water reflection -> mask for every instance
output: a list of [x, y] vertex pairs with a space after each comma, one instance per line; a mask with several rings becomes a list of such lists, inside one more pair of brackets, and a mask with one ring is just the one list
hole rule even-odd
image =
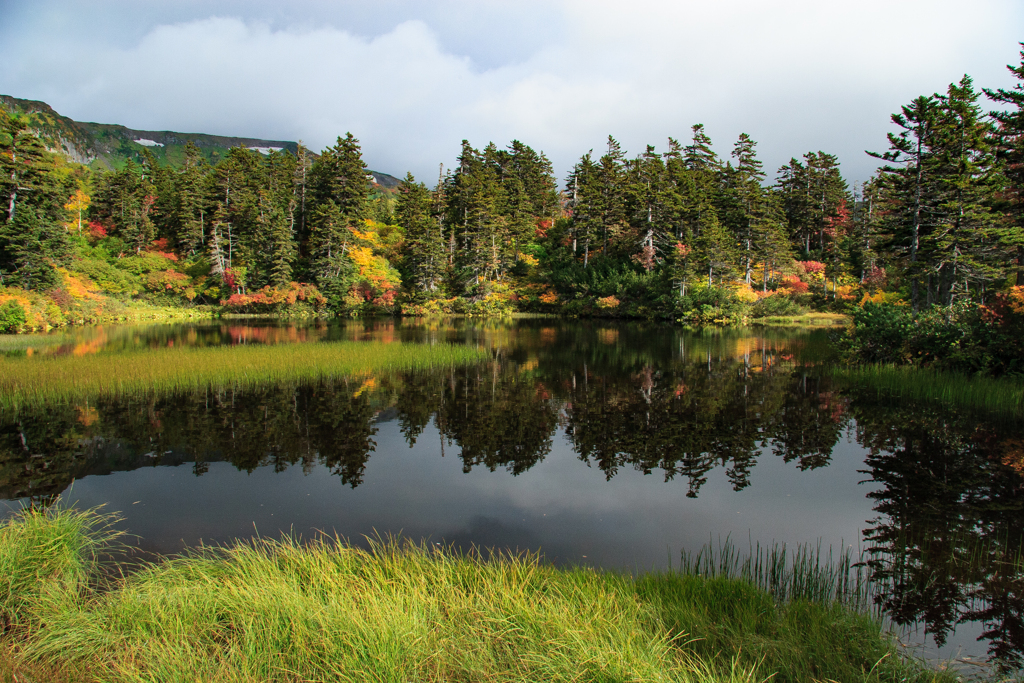
[[[492, 348], [495, 361], [455, 370], [391, 374], [353, 380], [264, 386], [251, 391], [210, 391], [25, 410], [0, 416], [0, 498], [48, 500], [85, 476], [188, 463], [194, 476], [204, 477], [213, 463], [228, 463], [241, 472], [327, 470], [342, 488], [362, 490], [384, 423], [393, 424], [410, 449], [456, 458], [464, 473], [505, 471], [518, 476], [536, 470], [560, 448], [571, 449], [582, 472], [597, 470], [609, 482], [628, 473], [651, 474], [681, 496], [696, 501], [714, 477], [722, 475], [735, 493], [758, 488], [758, 472], [773, 462], [789, 463], [791, 476], [829, 468], [845, 440], [859, 444], [873, 515], [862, 516], [863, 538], [884, 610], [897, 625], [925, 624], [938, 646], [945, 644], [958, 624], [981, 623], [987, 650], [1009, 666], [1019, 664], [1024, 645], [1024, 590], [1020, 572], [1024, 438], [1021, 428], [935, 408], [883, 403], [875, 397], [839, 394], [821, 370], [828, 361], [827, 343], [820, 334], [725, 332], [694, 334], [644, 326], [572, 325], [540, 320], [511, 325], [495, 323], [350, 323], [336, 326], [214, 325], [159, 328], [156, 333], [96, 331], [92, 341], [75, 340], [105, 354], [140, 345], [274, 343], [343, 339], [407, 342], [456, 341]], [[507, 521], [481, 510], [463, 533], [468, 540], [511, 537]], [[403, 502], [389, 499], [375, 505], [399, 507]], [[423, 495], [446, 496], [444, 486]], [[530, 537], [525, 521], [519, 539]]]

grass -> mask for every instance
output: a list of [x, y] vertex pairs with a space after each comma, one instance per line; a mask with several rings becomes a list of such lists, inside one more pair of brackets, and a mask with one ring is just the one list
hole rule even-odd
[[443, 344], [434, 345], [367, 342], [321, 342], [304, 344], [223, 346], [203, 348], [148, 349], [109, 355], [66, 356], [47, 358], [8, 358], [0, 360], [0, 408], [15, 409], [27, 404], [82, 401], [100, 395], [130, 395], [142, 392], [170, 392], [233, 386], [244, 388], [267, 382], [315, 380], [349, 374], [363, 374], [391, 370], [410, 370], [476, 362], [488, 357], [488, 352], [467, 346]]
[[[953, 680], [899, 658], [876, 622], [833, 603], [826, 605], [797, 600], [779, 606], [769, 594], [743, 579], [673, 574], [641, 577], [583, 569], [555, 569], [531, 555], [462, 555], [434, 547], [381, 539], [363, 551], [332, 538], [303, 544], [287, 537], [279, 541], [260, 539], [223, 548], [200, 548], [185, 556], [153, 563], [101, 590], [84, 580], [81, 568], [90, 566], [97, 543], [103, 543], [104, 516], [52, 508], [25, 511], [0, 529], [0, 562], [11, 562], [21, 584], [0, 595], [0, 610], [13, 625], [0, 643], [0, 680], [69, 681], [688, 681], [705, 683], [774, 680], [908, 681]], [[46, 563], [46, 556], [73, 558], [82, 548], [84, 560]], [[73, 528], [86, 537], [99, 533], [93, 541], [76, 540]], [[773, 669], [777, 660], [794, 668]], [[843, 668], [828, 668], [843, 658]]]
[[812, 326], [816, 327], [831, 326], [842, 326], [849, 323], [850, 317], [844, 314], [824, 312], [809, 312], [804, 314], [789, 316], [768, 316], [760, 318], [751, 318], [748, 324], [762, 326]]
[[973, 376], [904, 366], [882, 365], [868, 365], [849, 367], [836, 366], [831, 370], [833, 377], [843, 385], [853, 389], [871, 392], [880, 397], [941, 403], [952, 407], [973, 409], [1013, 417], [1024, 416], [1024, 381], [1019, 379]]

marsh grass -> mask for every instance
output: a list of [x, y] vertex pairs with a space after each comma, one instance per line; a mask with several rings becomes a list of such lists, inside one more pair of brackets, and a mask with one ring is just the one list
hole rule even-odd
[[76, 402], [99, 396], [128, 396], [146, 392], [166, 393], [211, 388], [250, 388], [262, 383], [289, 381], [308, 381], [347, 375], [444, 367], [481, 361], [488, 357], [488, 351], [461, 345], [442, 344], [434, 345], [367, 342], [319, 342], [306, 344], [224, 346], [200, 348], [148, 349], [121, 353], [43, 358], [9, 358], [0, 360], [0, 409], [15, 409], [28, 405]]
[[940, 403], [949, 406], [976, 410], [1013, 417], [1024, 416], [1024, 380], [1009, 378], [993, 378], [902, 366], [882, 365], [868, 365], [851, 367], [835, 366], [831, 371], [833, 377], [848, 388], [857, 391], [874, 393], [875, 397]]
[[680, 574], [712, 578], [721, 577], [742, 579], [768, 593], [779, 603], [795, 600], [806, 600], [823, 603], [839, 603], [859, 612], [870, 612], [874, 607], [874, 592], [868, 578], [869, 574], [860, 557], [854, 559], [851, 548], [842, 548], [835, 554], [831, 546], [824, 551], [820, 543], [814, 546], [802, 544], [791, 550], [783, 542], [763, 546], [759, 543], [750, 545], [748, 552], [742, 553], [729, 537], [717, 544], [708, 543], [694, 553], [682, 551], [679, 569]]
[[[101, 515], [59, 510], [27, 513], [9, 522], [0, 536], [0, 554], [19, 547], [17, 576], [37, 578], [17, 600], [9, 590], [3, 606], [25, 627], [0, 642], [0, 677], [25, 670], [35, 680], [164, 681], [690, 681], [703, 683], [778, 680], [906, 681], [949, 680], [898, 658], [872, 619], [838, 607], [795, 602], [782, 609], [770, 595], [742, 579], [674, 574], [640, 578], [582, 568], [557, 569], [528, 554], [460, 554], [446, 548], [379, 538], [364, 550], [326, 536], [311, 542], [259, 539], [222, 548], [200, 548], [184, 556], [153, 563], [103, 589], [88, 590], [75, 562], [42, 565], [56, 570], [36, 572], [47, 552], [69, 557], [83, 552], [86, 566], [105, 537], [81, 540], [105, 526]], [[793, 651], [786, 671], [773, 669], [779, 650]], [[850, 659], [842, 669], [820, 654], [827, 649]], [[62, 532], [16, 531], [19, 525], [37, 526], [40, 521]]]
[[64, 344], [73, 339], [72, 335], [62, 334], [0, 334], [0, 353], [8, 353], [18, 351], [24, 351], [29, 348], [35, 349]]
[[893, 637], [887, 633], [878, 614], [873, 612], [874, 588], [867, 579], [868, 573], [847, 548], [834, 555], [832, 550], [804, 544], [791, 551], [783, 544], [755, 545], [744, 554], [728, 539], [716, 545], [709, 543], [695, 553], [683, 552], [678, 573], [656, 577], [643, 577], [638, 582], [638, 591], [659, 610], [661, 621], [672, 632], [692, 634], [685, 647], [698, 658], [715, 665], [722, 653], [735, 653], [741, 667], [758, 663], [761, 673], [774, 673], [773, 681], [955, 681], [953, 674], [928, 670], [897, 652]]
[[835, 327], [847, 325], [851, 318], [845, 314], [822, 312], [809, 312], [798, 315], [775, 315], [749, 319], [749, 324], [754, 326], [783, 327], [789, 326], [806, 327]]

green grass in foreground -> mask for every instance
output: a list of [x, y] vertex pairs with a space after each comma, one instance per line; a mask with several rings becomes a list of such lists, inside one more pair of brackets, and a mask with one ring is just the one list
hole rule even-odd
[[974, 409], [1015, 417], [1024, 416], [1024, 381], [1017, 379], [974, 376], [903, 366], [881, 365], [846, 367], [837, 366], [832, 369], [833, 377], [842, 384], [852, 389], [872, 392], [881, 397], [936, 402], [960, 408]]
[[142, 392], [171, 392], [231, 386], [248, 387], [267, 382], [313, 380], [350, 374], [440, 367], [481, 361], [488, 357], [488, 352], [467, 346], [443, 344], [435, 345], [367, 342], [321, 342], [316, 343], [277, 345], [254, 345], [144, 350], [107, 355], [65, 356], [50, 358], [0, 358], [0, 407], [9, 409], [28, 404], [81, 401], [100, 395], [129, 395]]
[[558, 570], [531, 556], [468, 557], [419, 545], [379, 542], [366, 552], [331, 539], [302, 545], [289, 539], [238, 544], [227, 548], [198, 550], [187, 556], [155, 563], [102, 589], [88, 579], [97, 546], [110, 537], [105, 518], [95, 513], [52, 508], [47, 511], [25, 511], [0, 528], [0, 619], [10, 625], [0, 644], [0, 680], [69, 681], [669, 681], [926, 681], [954, 679], [900, 658], [875, 621], [841, 607], [796, 600], [780, 605], [767, 593], [740, 579], [674, 574], [632, 577], [583, 569]]

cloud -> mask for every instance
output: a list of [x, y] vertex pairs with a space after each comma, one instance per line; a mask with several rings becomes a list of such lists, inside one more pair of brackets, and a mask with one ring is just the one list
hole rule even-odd
[[360, 139], [370, 167], [400, 175], [408, 169], [431, 181], [440, 162], [453, 163], [463, 137], [479, 146], [519, 139], [549, 154], [561, 178], [576, 158], [614, 133], [633, 154], [673, 136], [685, 140], [693, 123], [703, 122], [724, 155], [739, 132], [751, 133], [769, 170], [806, 151], [820, 149], [839, 154], [849, 178], [865, 178], [873, 165], [862, 150], [883, 148], [889, 114], [914, 96], [938, 90], [968, 71], [979, 85], [1006, 87], [1010, 82], [1003, 65], [1018, 61], [1013, 27], [1021, 25], [1024, 10], [1011, 0], [977, 0], [971, 16], [989, 18], [975, 28], [963, 22], [961, 4], [945, 0], [852, 3], [723, 1], [717, 3], [590, 0], [539, 2], [443, 0], [433, 3], [387, 0], [370, 12], [364, 3], [154, 2], [136, 16], [122, 2], [85, 16], [75, 5], [42, 0], [38, 10], [15, 12], [1, 35], [1, 92], [44, 100], [72, 118], [122, 123], [140, 129], [166, 129], [304, 141], [318, 149], [350, 130]]

